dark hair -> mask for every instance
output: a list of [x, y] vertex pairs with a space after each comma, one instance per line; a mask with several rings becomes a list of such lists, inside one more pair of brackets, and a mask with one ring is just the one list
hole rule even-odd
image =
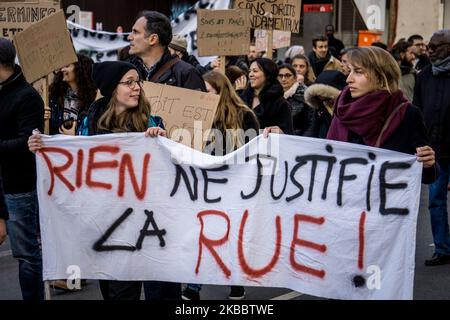
[[264, 96], [266, 92], [270, 90], [272, 86], [277, 85], [281, 87], [281, 85], [278, 80], [278, 67], [276, 63], [272, 60], [267, 58], [258, 58], [253, 61], [255, 62], [264, 74], [266, 79], [264, 86], [259, 94], [260, 98]]
[[279, 71], [284, 68], [288, 69], [295, 77], [296, 75], [296, 71], [292, 65], [290, 64], [281, 64], [279, 67]]
[[322, 35], [318, 35], [314, 37], [313, 36], [312, 42], [314, 49], [317, 45], [317, 42], [321, 41], [322, 42], [328, 42], [328, 38], [326, 36]]
[[413, 42], [417, 40], [423, 41], [424, 39], [421, 35], [415, 34], [411, 36], [410, 36], [407, 41]]
[[245, 75], [246, 77], [246, 72], [245, 72], [240, 68], [237, 66], [233, 65], [228, 67], [227, 67], [225, 72], [226, 76], [230, 81], [233, 86], [235, 82], [236, 82], [236, 80]]
[[[79, 102], [78, 107], [80, 113], [87, 111], [90, 106], [95, 99], [97, 94], [97, 89], [91, 77], [93, 64], [94, 63], [92, 59], [85, 55], [77, 54], [78, 62], [74, 63], [74, 71], [76, 79], [76, 83], [78, 88], [77, 95]], [[64, 103], [64, 98], [70, 85], [63, 81], [63, 74], [60, 70], [56, 75], [52, 83], [49, 88], [49, 92], [52, 99], [55, 99], [59, 106], [63, 107]]]
[[143, 11], [139, 14], [138, 18], [144, 17], [147, 20], [145, 29], [147, 36], [154, 34], [158, 35], [159, 41], [162, 47], [167, 47], [172, 40], [172, 28], [171, 23], [167, 16], [159, 12], [155, 11]]
[[413, 46], [413, 42], [411, 41], [407, 41], [404, 39], [400, 39], [393, 47], [391, 50], [391, 53], [393, 56], [397, 61], [401, 61], [402, 60], [401, 55], [401, 53], [406, 53], [408, 49], [409, 48]]
[[384, 51], [388, 51], [388, 46], [385, 44], [381, 42], [374, 42], [370, 45], [372, 46], [380, 48], [386, 50]]
[[13, 44], [10, 40], [2, 38], [0, 38], [0, 64], [5, 67], [10, 69], [14, 69], [15, 65], [16, 50]]
[[131, 57], [130, 52], [129, 54], [130, 48], [130, 46], [127, 46], [123, 48], [118, 50], [118, 60], [121, 61], [128, 61]]

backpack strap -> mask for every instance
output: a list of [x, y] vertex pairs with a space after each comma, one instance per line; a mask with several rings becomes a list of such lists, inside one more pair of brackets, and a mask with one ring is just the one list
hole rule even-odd
[[149, 80], [151, 82], [156, 82], [156, 81], [160, 76], [174, 65], [180, 61], [180, 59], [179, 58], [175, 58], [166, 62]]

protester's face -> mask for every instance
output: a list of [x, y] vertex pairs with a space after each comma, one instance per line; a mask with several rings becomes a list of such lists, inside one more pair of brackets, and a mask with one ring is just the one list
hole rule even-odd
[[327, 57], [328, 51], [328, 41], [317, 41], [315, 47], [313, 47], [313, 50], [318, 58], [322, 59]]
[[327, 27], [325, 31], [327, 37], [330, 37], [334, 35], [334, 29], [331, 27]]
[[341, 58], [341, 62], [342, 72], [347, 76], [349, 75], [350, 71], [349, 67], [349, 63], [347, 54], [343, 54]]
[[285, 91], [289, 90], [296, 82], [296, 75], [292, 74], [292, 73], [289, 69], [285, 68], [281, 68], [278, 75], [278, 79], [282, 86], [284, 90]]
[[145, 17], [142, 17], [137, 20], [132, 29], [132, 33], [127, 37], [130, 42], [130, 49], [129, 53], [132, 55], [136, 55], [139, 56], [150, 50], [150, 40], [151, 36], [146, 36], [146, 32], [145, 29], [147, 21]]
[[421, 40], [417, 39], [413, 41], [413, 51], [417, 58], [421, 56], [426, 55], [427, 51], [425, 43], [423, 39]]
[[366, 71], [360, 66], [350, 63], [349, 65], [350, 73], [347, 79], [347, 83], [353, 98], [358, 98], [363, 96], [378, 89], [375, 82], [369, 77], [367, 69]]
[[256, 62], [253, 62], [250, 68], [249, 79], [251, 87], [255, 89], [261, 89], [264, 87], [266, 80], [264, 73], [260, 68]]
[[218, 92], [213, 88], [209, 82], [205, 81], [206, 88], [208, 93], [218, 94]]
[[134, 108], [138, 106], [141, 89], [139, 83], [139, 76], [136, 70], [130, 70], [123, 76], [120, 82], [117, 87], [117, 94], [116, 98], [119, 105], [128, 109]]
[[414, 53], [414, 46], [412, 46], [408, 48], [405, 54], [405, 58], [404, 58], [407, 63], [411, 65], [414, 64], [416, 57]]
[[450, 54], [450, 34], [438, 33], [434, 35], [433, 35], [428, 46], [429, 48], [429, 53], [430, 59], [432, 63], [437, 63], [443, 60], [449, 56]]
[[63, 75], [63, 81], [67, 83], [72, 83], [76, 82], [75, 67], [75, 66], [73, 63], [62, 68], [61, 67], [61, 71]]
[[307, 62], [302, 59], [294, 59], [292, 63], [292, 65], [296, 71], [297, 74], [301, 75], [306, 76], [307, 71]]
[[250, 46], [249, 49], [248, 57], [249, 61], [254, 61], [257, 57], [256, 46]]

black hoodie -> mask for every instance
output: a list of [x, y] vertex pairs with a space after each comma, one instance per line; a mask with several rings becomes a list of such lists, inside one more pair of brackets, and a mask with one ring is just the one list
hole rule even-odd
[[2, 169], [3, 185], [5, 194], [15, 194], [31, 192], [36, 189], [36, 180], [35, 155], [28, 150], [28, 139], [34, 129], [36, 128], [43, 132], [44, 114], [44, 103], [36, 90], [29, 84], [26, 81], [19, 66], [16, 66], [13, 75], [8, 79], [0, 84], [0, 166]]

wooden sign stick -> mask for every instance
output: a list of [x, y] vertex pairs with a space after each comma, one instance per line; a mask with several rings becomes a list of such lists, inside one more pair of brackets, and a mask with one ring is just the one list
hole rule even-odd
[[224, 75], [225, 75], [226, 65], [226, 58], [227, 57], [223, 56], [218, 57], [220, 58], [220, 72]]
[[50, 122], [51, 112], [49, 104], [49, 79], [48, 75], [44, 77], [43, 93], [44, 103], [44, 112], [47, 111], [48, 111], [50, 115], [48, 118], [49, 119], [45, 119], [44, 126], [44, 132], [46, 135], [50, 134]]
[[268, 40], [267, 51], [267, 58], [272, 59], [273, 57], [273, 43], [274, 31], [272, 30], [268, 30], [267, 36]]

